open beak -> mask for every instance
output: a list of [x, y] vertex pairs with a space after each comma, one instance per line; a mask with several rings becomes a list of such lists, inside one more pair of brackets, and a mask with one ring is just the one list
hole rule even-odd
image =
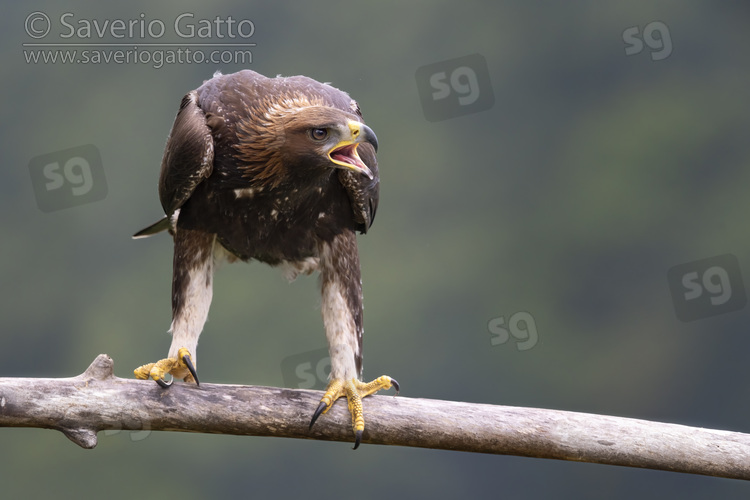
[[350, 133], [350, 137], [341, 141], [333, 148], [329, 151], [328, 155], [330, 160], [341, 167], [350, 169], [368, 176], [368, 178], [373, 179], [373, 174], [357, 153], [357, 148], [361, 143], [366, 142], [372, 145], [376, 152], [378, 148], [378, 143], [377, 138], [373, 130], [366, 125], [355, 121], [349, 121], [348, 126]]

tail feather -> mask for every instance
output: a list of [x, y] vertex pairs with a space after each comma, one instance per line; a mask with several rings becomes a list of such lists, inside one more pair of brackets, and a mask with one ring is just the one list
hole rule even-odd
[[132, 236], [133, 239], [139, 239], [148, 237], [163, 231], [169, 231], [171, 227], [170, 221], [168, 217], [165, 217], [157, 222], [139, 231]]

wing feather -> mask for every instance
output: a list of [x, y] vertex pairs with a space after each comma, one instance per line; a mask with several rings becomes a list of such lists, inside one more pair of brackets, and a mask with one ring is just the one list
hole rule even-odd
[[363, 161], [373, 173], [373, 180], [359, 173], [348, 170], [338, 170], [339, 179], [346, 191], [351, 203], [357, 231], [363, 234], [367, 232], [373, 223], [379, 200], [379, 178], [378, 167], [374, 149], [370, 144], [361, 144], [358, 149], [358, 153]]
[[[379, 200], [379, 173], [375, 149], [369, 144], [361, 144], [358, 149], [358, 153], [363, 161], [373, 173], [373, 180], [365, 176], [348, 170], [339, 170], [339, 179], [349, 196], [358, 230], [362, 234], [366, 233], [373, 223]], [[355, 113], [364, 124], [364, 120], [359, 105], [355, 100], [349, 98], [348, 106], [338, 106], [343, 110]], [[348, 98], [345, 92], [334, 89], [344, 96]]]
[[159, 184], [160, 201], [168, 218], [188, 200], [197, 186], [211, 174], [213, 167], [214, 145], [212, 134], [207, 122], [207, 117], [199, 106], [197, 93], [193, 91], [183, 97], [180, 108], [167, 141], [162, 163]]

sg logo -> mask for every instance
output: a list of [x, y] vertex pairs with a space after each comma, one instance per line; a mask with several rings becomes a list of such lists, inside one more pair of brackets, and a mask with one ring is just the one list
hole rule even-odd
[[44, 166], [43, 171], [44, 177], [49, 180], [45, 185], [46, 190], [50, 191], [62, 188], [67, 181], [74, 196], [80, 196], [89, 192], [93, 186], [93, 181], [91, 169], [89, 162], [84, 158], [76, 156], [67, 160], [62, 167], [59, 162], [55, 161]]
[[643, 40], [641, 40], [639, 27], [635, 26], [628, 28], [623, 31], [623, 40], [627, 46], [624, 53], [629, 56], [641, 53], [644, 47], [644, 40], [648, 47], [652, 50], [650, 54], [652, 61], [657, 61], [665, 59], [671, 55], [672, 51], [672, 43], [670, 33], [668, 27], [663, 23], [659, 21], [655, 21], [646, 25], [643, 30]]
[[538, 336], [536, 325], [532, 315], [527, 312], [522, 311], [514, 314], [510, 317], [506, 328], [504, 317], [493, 318], [488, 324], [488, 330], [493, 337], [491, 339], [491, 345], [497, 345], [504, 344], [509, 340], [511, 336], [520, 341], [515, 344], [519, 351], [523, 351], [531, 349], [537, 344]]
[[494, 97], [486, 60], [479, 53], [441, 62], [419, 67], [416, 72], [416, 81], [425, 118], [429, 121], [434, 122], [490, 109], [494, 104]]
[[287, 357], [282, 362], [282, 373], [285, 387], [304, 389], [324, 390], [327, 385], [331, 367], [329, 352], [327, 348], [323, 348]]
[[430, 84], [432, 88], [436, 89], [432, 94], [432, 100], [437, 100], [444, 99], [450, 96], [452, 92], [456, 92], [458, 96], [458, 101], [461, 106], [465, 106], [474, 103], [480, 95], [477, 78], [476, 74], [472, 68], [465, 66], [460, 66], [452, 71], [449, 79], [447, 74], [443, 71], [433, 74], [430, 78]]
[[683, 321], [690, 321], [737, 310], [744, 308], [746, 304], [746, 297], [738, 261], [734, 255], [727, 254], [675, 266], [668, 271], [668, 280], [677, 317]]
[[[130, 441], [135, 442], [141, 441], [150, 436], [151, 432], [150, 419], [149, 415], [139, 410], [138, 411], [139, 416], [137, 417], [140, 424], [140, 430], [127, 430]], [[117, 435], [123, 432], [122, 425], [118, 425], [116, 428], [104, 431], [104, 436], [112, 436]]]
[[44, 213], [80, 205], [103, 199], [107, 193], [107, 187], [99, 151], [94, 145], [86, 145], [36, 157], [30, 161], [29, 168], [38, 206]]

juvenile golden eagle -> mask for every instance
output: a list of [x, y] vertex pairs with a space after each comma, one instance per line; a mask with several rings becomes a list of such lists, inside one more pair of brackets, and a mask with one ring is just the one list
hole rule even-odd
[[159, 195], [166, 217], [133, 236], [142, 238], [166, 229], [174, 236], [174, 252], [172, 290], [172, 342], [167, 358], [135, 369], [136, 378], [151, 378], [166, 388], [165, 374], [197, 383], [196, 346], [210, 307], [214, 267], [220, 259], [249, 261], [253, 259], [284, 268], [288, 278], [320, 271], [323, 321], [331, 359], [331, 379], [318, 408], [314, 411], [310, 426], [342, 396], [347, 398], [355, 435], [355, 450], [360, 443], [364, 425], [361, 398], [392, 385], [398, 390], [398, 382], [385, 375], [367, 384], [360, 381], [362, 370], [363, 305], [356, 232], [365, 233], [371, 225], [378, 205], [379, 179], [375, 153], [378, 145], [375, 133], [364, 123], [358, 105], [345, 92], [303, 76], [268, 78], [247, 69], [230, 75], [217, 74], [183, 98], [165, 148], [159, 182]]

